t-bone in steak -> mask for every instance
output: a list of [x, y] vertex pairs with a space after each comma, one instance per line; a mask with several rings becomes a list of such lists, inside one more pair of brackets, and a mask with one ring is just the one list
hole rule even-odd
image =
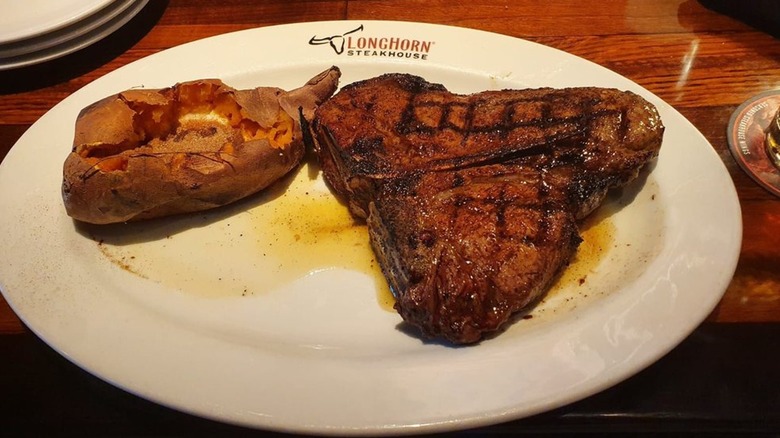
[[409, 74], [388, 74], [350, 84], [318, 108], [311, 126], [312, 139], [328, 183], [347, 203], [353, 215], [367, 220], [372, 246], [396, 299], [396, 308], [404, 320], [418, 327], [426, 336], [446, 339], [455, 343], [472, 343], [503, 327], [512, 315], [536, 300], [546, 291], [558, 271], [567, 264], [579, 244], [578, 223], [602, 202], [608, 190], [632, 182], [646, 163], [658, 155], [664, 129], [655, 107], [635, 93], [595, 87], [488, 91], [467, 95], [452, 94], [443, 86]]

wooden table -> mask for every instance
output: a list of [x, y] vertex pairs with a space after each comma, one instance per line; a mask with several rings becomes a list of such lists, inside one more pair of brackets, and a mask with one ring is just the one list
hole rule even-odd
[[[766, 1], [774, 13], [727, 15], [713, 10], [725, 2], [710, 0], [616, 0], [607, 2], [504, 0], [473, 0], [465, 3], [446, 0], [310, 0], [306, 1], [192, 0], [154, 0], [127, 26], [85, 50], [45, 64], [0, 73], [0, 158], [4, 157], [24, 131], [56, 103], [97, 78], [132, 61], [180, 44], [236, 30], [295, 22], [348, 19], [378, 19], [428, 22], [482, 29], [534, 41], [584, 57], [628, 77], [674, 106], [706, 136], [728, 169], [739, 194], [743, 214], [744, 240], [736, 273], [720, 304], [702, 325], [674, 351], [634, 377], [598, 395], [548, 413], [486, 429], [492, 433], [627, 431], [736, 431], [778, 432], [780, 428], [780, 303], [780, 201], [754, 183], [736, 164], [727, 147], [726, 128], [731, 113], [750, 96], [780, 87], [780, 41], [767, 32], [778, 28], [777, 7]], [[241, 435], [253, 432], [189, 416], [134, 397], [87, 374], [54, 352], [26, 328], [4, 301], [0, 299], [0, 425], [0, 430], [46, 436], [66, 432], [82, 435]]]

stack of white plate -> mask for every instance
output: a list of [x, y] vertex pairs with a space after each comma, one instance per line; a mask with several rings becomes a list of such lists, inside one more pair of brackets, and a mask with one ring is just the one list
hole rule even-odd
[[94, 43], [107, 36], [125, 24], [145, 6], [148, 0], [0, 0], [0, 71], [36, 64], [66, 55]]

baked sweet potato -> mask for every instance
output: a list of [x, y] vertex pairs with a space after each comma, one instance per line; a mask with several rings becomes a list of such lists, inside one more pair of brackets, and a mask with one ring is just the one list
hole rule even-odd
[[298, 166], [304, 154], [302, 123], [311, 118], [316, 107], [335, 92], [340, 75], [338, 67], [332, 67], [313, 78], [301, 87], [289, 92], [271, 86], [239, 91], [215, 79], [182, 82], [165, 89], [133, 89], [103, 99], [83, 109], [77, 118], [73, 147], [63, 166], [62, 196], [67, 213], [76, 220], [98, 224], [122, 222], [204, 210], [230, 203], [262, 190]]

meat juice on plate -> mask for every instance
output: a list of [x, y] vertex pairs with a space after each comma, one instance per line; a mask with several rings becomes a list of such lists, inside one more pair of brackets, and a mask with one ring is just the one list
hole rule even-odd
[[[352, 218], [347, 209], [329, 190], [318, 176], [317, 166], [305, 165], [293, 175], [260, 195], [251, 206], [240, 205], [224, 210], [150, 222], [126, 224], [123, 231], [116, 231], [117, 227], [91, 227], [90, 231], [103, 255], [115, 265], [135, 275], [196, 296], [217, 298], [272, 293], [300, 277], [331, 269], [343, 269], [365, 273], [371, 280], [377, 303], [384, 310], [393, 311], [394, 300], [370, 246], [366, 224]], [[554, 308], [560, 306], [548, 303], [560, 300], [572, 305], [571, 301], [586, 293], [590, 275], [614, 243], [615, 228], [610, 216], [613, 209], [605, 204], [580, 225], [583, 241], [569, 266], [557, 278], [539, 307], [545, 311], [545, 303]], [[195, 260], [198, 256], [206, 258], [201, 264]]]
[[382, 308], [392, 310], [394, 300], [370, 246], [367, 227], [364, 222], [355, 220], [344, 205], [331, 193], [320, 179], [315, 179], [317, 172], [316, 166], [306, 165], [301, 170], [294, 181], [279, 198], [259, 209], [252, 210], [258, 230], [267, 229], [274, 237], [263, 242], [262, 249], [270, 264], [277, 264], [281, 281], [292, 281], [296, 278], [323, 270], [336, 268], [363, 272], [370, 276], [376, 287], [377, 301]]
[[560, 273], [547, 293], [541, 300], [549, 299], [561, 292], [573, 286], [581, 286], [588, 282], [589, 275], [594, 272], [599, 263], [603, 260], [610, 247], [614, 245], [615, 237], [615, 227], [608, 214], [612, 210], [607, 206], [602, 206], [580, 224], [580, 234], [583, 239], [568, 266]]
[[317, 167], [308, 164], [252, 199], [213, 211], [157, 220], [110, 226], [87, 226], [87, 234], [98, 243], [98, 248], [107, 259], [125, 271], [184, 293], [213, 298], [245, 296], [274, 292], [299, 278], [332, 269], [344, 269], [366, 274], [373, 282], [378, 306], [391, 312], [394, 301], [371, 249], [365, 224], [355, 220], [317, 175]]

